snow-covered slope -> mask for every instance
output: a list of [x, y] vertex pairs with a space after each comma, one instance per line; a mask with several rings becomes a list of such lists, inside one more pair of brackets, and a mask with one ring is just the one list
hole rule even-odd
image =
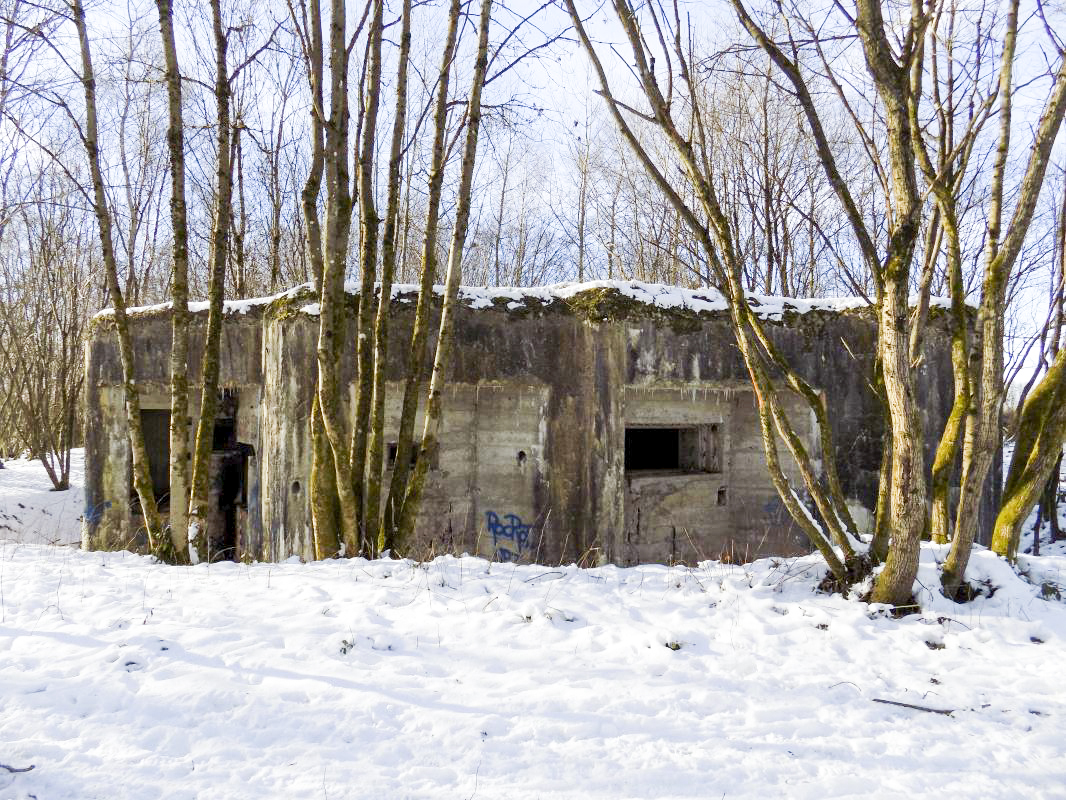
[[81, 517], [84, 507], [83, 477], [84, 473], [84, 449], [74, 449], [71, 454], [71, 489], [55, 493], [40, 461], [24, 459], [5, 460], [0, 471], [0, 538], [11, 541], [44, 544], [75, 544], [80, 542]]
[[[926, 612], [895, 620], [860, 602], [813, 592], [821, 573], [816, 559], [766, 560], [747, 566], [604, 568], [506, 565], [446, 556], [429, 563], [351, 560], [311, 564], [162, 566], [145, 557], [0, 541], [0, 764], [34, 770], [12, 775], [0, 767], [0, 798], [479, 798], [739, 798], [915, 797], [1050, 798], [1066, 796], [1066, 685], [1066, 605], [1045, 601], [1002, 562], [979, 551], [971, 578], [988, 582], [995, 594], [962, 607], [923, 591]], [[920, 581], [931, 588], [942, 549], [926, 548]]]

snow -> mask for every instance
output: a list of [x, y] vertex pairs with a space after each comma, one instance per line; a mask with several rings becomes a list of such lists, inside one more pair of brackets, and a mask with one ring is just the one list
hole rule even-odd
[[8, 541], [50, 545], [76, 544], [80, 542], [81, 519], [84, 507], [84, 493], [82, 488], [84, 469], [84, 449], [75, 449], [71, 455], [71, 489], [55, 493], [40, 461], [25, 459], [14, 459], [3, 461], [3, 467], [0, 471], [0, 538]]
[[[296, 296], [305, 291], [312, 289], [312, 284], [308, 283], [299, 285], [285, 291], [269, 296], [236, 300], [226, 300], [223, 304], [223, 314], [244, 314], [254, 307], [270, 304], [275, 301]], [[172, 306], [171, 302], [157, 304], [131, 307], [127, 308], [127, 315], [139, 315], [171, 310]], [[190, 313], [206, 312], [209, 308], [209, 301], [193, 301], [188, 303], [188, 309]], [[94, 319], [114, 316], [114, 309], [106, 308], [94, 315]]]
[[[1040, 599], [1040, 591], [987, 551], [977, 550], [969, 578], [996, 591], [967, 605], [952, 604], [934, 590], [942, 547], [925, 547], [918, 584], [924, 612], [897, 619], [859, 601], [815, 592], [824, 570], [817, 558], [769, 559], [742, 566], [708, 562], [694, 568], [653, 565], [634, 568], [494, 565], [478, 558], [442, 556], [431, 562], [351, 559], [317, 563], [161, 565], [144, 556], [0, 540], [0, 763], [34, 770], [14, 775], [0, 768], [0, 798], [482, 798], [787, 798], [961, 796], [988, 798], [1061, 797], [1066, 793], [1066, 691], [1059, 676], [1066, 653], [1066, 605]], [[9, 484], [15, 466], [0, 472], [0, 506], [6, 514], [31, 483]], [[883, 703], [879, 700], [953, 712], [949, 716]]]
[[[694, 312], [721, 312], [728, 309], [727, 302], [721, 293], [712, 288], [690, 289], [664, 284], [614, 280], [600, 280], [579, 283], [567, 282], [535, 287], [484, 287], [462, 286], [459, 290], [459, 301], [473, 309], [491, 308], [503, 302], [509, 311], [528, 307], [533, 301], [545, 304], [558, 300], [567, 300], [583, 292], [601, 289], [613, 289], [626, 297], [654, 308], [687, 310]], [[787, 313], [805, 314], [812, 311], [840, 312], [868, 307], [870, 303], [859, 297], [797, 298], [747, 294], [749, 302], [759, 318], [778, 321]], [[261, 298], [225, 301], [224, 314], [245, 313], [251, 308], [312, 291], [312, 284], [303, 284], [278, 294]], [[412, 301], [419, 291], [418, 284], [393, 284], [391, 297]], [[171, 303], [128, 308], [131, 315], [169, 310]], [[313, 302], [300, 307], [301, 312], [313, 316], [320, 314], [319, 303]], [[932, 297], [930, 307], [950, 308], [949, 299]], [[208, 309], [207, 302], [190, 302], [189, 312], [202, 312]], [[346, 292], [358, 294], [358, 283], [349, 283], [345, 285]], [[435, 295], [444, 296], [445, 285], [434, 285]], [[112, 316], [113, 311], [105, 308], [96, 317]]]

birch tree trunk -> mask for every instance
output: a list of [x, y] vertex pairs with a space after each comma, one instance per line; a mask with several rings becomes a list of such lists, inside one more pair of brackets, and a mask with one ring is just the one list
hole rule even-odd
[[176, 552], [183, 555], [187, 544], [190, 459], [190, 430], [188, 378], [189, 321], [188, 302], [188, 241], [185, 190], [184, 141], [181, 79], [173, 26], [173, 9], [171, 0], [156, 0], [164, 57], [169, 110], [167, 139], [171, 166], [171, 221], [173, 241], [173, 264], [171, 285], [172, 305], [172, 346], [170, 360], [171, 402], [170, 439], [170, 533]]

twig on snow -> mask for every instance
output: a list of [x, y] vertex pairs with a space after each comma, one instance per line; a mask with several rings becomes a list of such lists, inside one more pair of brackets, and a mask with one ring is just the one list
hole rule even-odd
[[937, 709], [906, 703], [884, 699], [873, 698], [873, 702], [892, 705], [920, 711], [948, 716], [953, 714], [954, 709]]
[[0, 763], [0, 768], [7, 770], [10, 773], [25, 773], [30, 771], [34, 769], [35, 765], [32, 764], [28, 767], [24, 768], [20, 768], [12, 767], [8, 765]]

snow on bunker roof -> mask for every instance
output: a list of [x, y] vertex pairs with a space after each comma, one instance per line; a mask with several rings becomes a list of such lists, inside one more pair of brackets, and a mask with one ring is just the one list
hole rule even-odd
[[[692, 289], [658, 283], [612, 280], [581, 282], [566, 282], [536, 287], [486, 287], [462, 286], [459, 290], [460, 303], [471, 309], [528, 310], [560, 302], [568, 306], [585, 296], [614, 295], [654, 309], [701, 314], [727, 311], [728, 306], [724, 296], [717, 290], [709, 287]], [[748, 302], [758, 316], [767, 320], [779, 321], [787, 314], [803, 314], [811, 311], [837, 313], [868, 308], [871, 303], [860, 297], [794, 298], [748, 293]], [[224, 301], [224, 314], [244, 314], [252, 310], [277, 303], [298, 304], [301, 312], [314, 316], [320, 313], [313, 286], [302, 284], [280, 293], [264, 297]], [[417, 284], [394, 284], [391, 291], [393, 302], [413, 302], [419, 290]], [[170, 311], [171, 303], [128, 308], [128, 315], [148, 315]], [[189, 302], [190, 313], [207, 312], [208, 302]], [[933, 297], [929, 304], [934, 307], [948, 307], [948, 301]], [[357, 296], [359, 285], [351, 282], [344, 287], [347, 293]], [[113, 317], [113, 309], [104, 309], [94, 319]], [[436, 296], [444, 296], [444, 285], [434, 285]]]

